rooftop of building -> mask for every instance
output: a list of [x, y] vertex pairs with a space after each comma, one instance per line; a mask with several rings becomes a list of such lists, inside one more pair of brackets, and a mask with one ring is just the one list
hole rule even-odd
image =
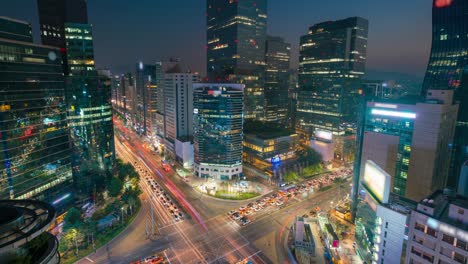
[[[462, 196], [455, 193], [455, 191], [448, 189], [438, 190], [426, 198], [419, 202], [416, 211], [420, 213], [425, 214], [431, 217], [440, 221], [462, 229], [468, 230], [468, 212], [464, 213], [468, 210], [468, 197]], [[462, 219], [454, 217], [452, 209], [462, 208], [463, 213], [463, 217]]]
[[295, 134], [295, 132], [275, 123], [250, 120], [246, 120], [244, 124], [244, 133], [253, 135], [259, 138], [264, 140], [271, 139], [288, 136]]
[[388, 203], [387, 203], [383, 205], [395, 211], [399, 212], [403, 214], [410, 214], [411, 210], [414, 210], [417, 206], [417, 202], [415, 202], [409, 199], [394, 194], [390, 194], [389, 201]]
[[26, 21], [16, 19], [4, 16], [0, 16], [0, 19], [3, 20], [8, 20], [8, 21], [24, 24], [29, 25], [31, 24]]

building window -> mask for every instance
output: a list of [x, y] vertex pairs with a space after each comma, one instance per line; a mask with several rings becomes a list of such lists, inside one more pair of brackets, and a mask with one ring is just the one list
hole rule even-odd
[[429, 227], [427, 227], [427, 229], [426, 233], [431, 236], [433, 237], [437, 237], [437, 232], [436, 230]]
[[388, 222], [386, 222], [385, 227], [386, 228], [388, 228]]
[[387, 246], [386, 245], [386, 240], [384, 240], [383, 243], [383, 247]]
[[387, 235], [387, 231], [384, 232], [384, 236], [386, 239]]
[[446, 234], [443, 234], [442, 241], [443, 241], [451, 245], [455, 244], [454, 243], [454, 237], [450, 236]]
[[467, 245], [467, 243], [465, 241], [458, 239], [457, 240], [456, 246], [461, 249], [466, 250], [468, 250]]
[[425, 225], [420, 224], [416, 222], [415, 223], [414, 227], [417, 231], [418, 230], [422, 232], [425, 232]]

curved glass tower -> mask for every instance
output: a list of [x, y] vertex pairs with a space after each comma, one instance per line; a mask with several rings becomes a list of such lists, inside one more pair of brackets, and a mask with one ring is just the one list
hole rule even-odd
[[430, 57], [423, 85], [422, 94], [424, 97], [429, 89], [439, 90], [455, 90], [454, 100], [459, 102], [459, 108], [455, 138], [454, 158], [452, 164], [452, 172], [448, 184], [450, 186], [455, 186], [461, 166], [468, 158], [468, 86], [467, 82], [468, 70], [468, 0], [434, 0], [433, 5], [433, 14], [432, 45]]

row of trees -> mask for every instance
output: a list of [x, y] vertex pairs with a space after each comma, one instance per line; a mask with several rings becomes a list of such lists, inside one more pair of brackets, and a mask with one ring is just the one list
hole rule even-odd
[[[139, 205], [139, 196], [141, 193], [139, 186], [139, 175], [131, 164], [123, 162], [117, 158], [116, 164], [117, 172], [115, 176], [110, 177], [107, 183], [107, 192], [102, 196], [109, 196], [108, 199], [100, 199], [104, 202], [95, 205], [99, 209], [94, 212], [92, 216], [85, 219], [81, 211], [76, 208], [71, 208], [67, 213], [64, 220], [63, 232], [60, 244], [60, 252], [67, 252], [73, 251], [75, 255], [78, 255], [80, 250], [96, 246], [96, 241], [99, 237], [107, 235], [110, 230], [102, 230], [102, 232], [98, 232], [98, 221], [108, 215], [114, 214], [119, 216], [132, 215], [136, 212]], [[120, 221], [122, 225], [126, 223]]]
[[292, 170], [287, 173], [283, 176], [283, 181], [287, 182], [291, 182], [299, 180], [300, 176], [306, 178], [311, 177], [322, 172], [323, 172], [322, 158], [321, 154], [317, 152], [313, 149], [309, 147], [302, 148], [303, 149], [296, 151], [297, 163], [301, 165], [299, 170]]

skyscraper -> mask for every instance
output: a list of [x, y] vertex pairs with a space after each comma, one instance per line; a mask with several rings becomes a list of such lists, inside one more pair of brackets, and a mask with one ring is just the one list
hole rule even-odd
[[52, 203], [61, 212], [74, 200], [66, 198], [71, 196], [72, 179], [69, 134], [67, 123], [67, 108], [65, 100], [65, 86], [59, 49], [33, 44], [28, 23], [6, 18], [0, 18], [0, 55], [0, 123], [1, 140], [0, 148], [2, 159], [0, 166], [0, 199], [38, 199]]
[[38, 6], [41, 38], [42, 44], [60, 48], [63, 54], [64, 64], [64, 70], [67, 75], [68, 67], [66, 52], [65, 29], [64, 23], [73, 23], [86, 24], [88, 23], [87, 8], [86, 0], [38, 0]]
[[165, 139], [166, 153], [174, 157], [175, 151], [175, 140], [179, 138], [188, 137], [193, 137], [193, 84], [199, 82], [199, 78], [198, 74], [190, 73], [181, 73], [180, 71], [168, 72], [164, 75], [164, 82], [165, 130], [166, 128]]
[[135, 80], [137, 101], [136, 104], [137, 107], [136, 112], [136, 121], [138, 128], [138, 132], [146, 135], [150, 125], [149, 99], [150, 99], [149, 93], [149, 89], [152, 85], [156, 85], [156, 66], [139, 62], [136, 66]]
[[201, 83], [193, 85], [193, 94], [194, 138], [194, 172], [196, 176], [200, 177], [226, 180], [240, 177], [242, 174], [242, 151], [243, 129], [243, 93], [244, 85], [240, 84], [215, 84]]
[[166, 60], [157, 61], [155, 65], [156, 75], [156, 83], [157, 103], [156, 112], [153, 117], [154, 119], [156, 131], [155, 132], [157, 145], [163, 146], [164, 144], [166, 130], [165, 125], [165, 106], [164, 83], [164, 77], [166, 72], [171, 69], [175, 67], [180, 63], [180, 59], [174, 58], [170, 58], [172, 59]]
[[464, 162], [468, 160], [468, 51], [468, 2], [465, 0], [452, 0], [448, 1], [434, 0], [432, 12], [433, 27], [432, 32], [432, 47], [429, 61], [423, 85], [422, 94], [424, 96], [428, 90], [455, 90], [454, 100], [460, 102], [455, 139], [455, 154], [453, 158], [451, 176], [448, 184], [455, 187], [457, 177]]
[[266, 42], [265, 58], [266, 60], [265, 85], [265, 121], [278, 122], [284, 125], [287, 125], [288, 119], [288, 101], [289, 79], [290, 57], [290, 44], [285, 42], [283, 38], [279, 37], [268, 36]]
[[[359, 17], [352, 17], [341, 20], [324, 22], [310, 27], [307, 34], [300, 38], [300, 57], [298, 77], [299, 89], [297, 103], [297, 114], [296, 118], [297, 128], [306, 135], [311, 136], [318, 130], [332, 132], [334, 136], [334, 140], [346, 135], [348, 129], [352, 131], [356, 121], [356, 100], [362, 77], [365, 71], [368, 25], [368, 21]], [[342, 155], [339, 150], [335, 150], [337, 158]]]
[[110, 174], [114, 164], [114, 148], [111, 95], [111, 87], [107, 79], [100, 79], [95, 68], [94, 59], [92, 29], [91, 25], [87, 24], [65, 23], [65, 31], [68, 67], [68, 71], [66, 93], [68, 108], [68, 117], [73, 150], [72, 160], [75, 183], [79, 191], [85, 195], [90, 194], [95, 187], [97, 177], [102, 182], [105, 175]]
[[266, 23], [267, 17], [267, 0], [247, 0], [229, 1], [207, 0], [207, 73], [210, 81], [217, 82], [221, 82], [240, 83], [245, 84], [245, 108], [244, 110], [245, 118], [252, 119], [264, 119], [264, 82], [265, 60]]
[[391, 192], [396, 195], [416, 201], [445, 186], [448, 176], [451, 152], [449, 147], [454, 135], [456, 113], [459, 105], [452, 103], [453, 91], [444, 91], [430, 90], [426, 99], [409, 97], [396, 100], [383, 100], [369, 101], [364, 112], [363, 129], [363, 134], [359, 139], [363, 149], [357, 153], [361, 154], [356, 159], [360, 164], [355, 170], [356, 179], [362, 178], [366, 161], [370, 159], [391, 176]]

